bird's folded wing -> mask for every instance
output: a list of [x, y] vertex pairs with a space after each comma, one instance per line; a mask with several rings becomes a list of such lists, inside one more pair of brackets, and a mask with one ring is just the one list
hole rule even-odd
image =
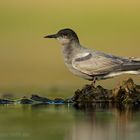
[[113, 60], [113, 56], [109, 57], [111, 56], [107, 55], [109, 56], [105, 55], [96, 55], [95, 53], [95, 55], [91, 53], [86, 53], [86, 56], [85, 54], [80, 56], [75, 57], [72, 61], [72, 66], [79, 71], [85, 73], [89, 75], [92, 75], [105, 74], [117, 69], [118, 69], [123, 62], [123, 61], [120, 60], [122, 59], [116, 59], [116, 56]]

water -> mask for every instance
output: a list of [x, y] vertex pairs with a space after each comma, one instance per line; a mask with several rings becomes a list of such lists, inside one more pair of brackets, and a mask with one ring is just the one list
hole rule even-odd
[[21, 105], [0, 105], [0, 140], [39, 140], [37, 139], [44, 140], [139, 140], [140, 136], [140, 110], [137, 108], [126, 107], [126, 108], [99, 104], [97, 105], [85, 105], [87, 106], [79, 105]]

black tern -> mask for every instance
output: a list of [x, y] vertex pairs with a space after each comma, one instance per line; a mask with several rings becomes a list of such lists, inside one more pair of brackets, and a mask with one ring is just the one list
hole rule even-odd
[[123, 74], [140, 74], [140, 58], [132, 57], [120, 57], [93, 50], [86, 48], [81, 45], [78, 37], [76, 33], [71, 29], [66, 28], [68, 29], [63, 29], [57, 32], [56, 34], [50, 35], [45, 36], [44, 38], [54, 38], [58, 40], [62, 46], [63, 47], [63, 51], [64, 61], [69, 70], [75, 75], [88, 80], [93, 81], [92, 84], [95, 84], [95, 81], [98, 80], [106, 79], [110, 78]]

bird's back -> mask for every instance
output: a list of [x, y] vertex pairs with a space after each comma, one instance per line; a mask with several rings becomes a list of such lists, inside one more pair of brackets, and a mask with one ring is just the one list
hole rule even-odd
[[127, 73], [127, 72], [131, 74], [138, 74], [138, 72], [133, 72], [135, 71], [139, 71], [140, 69], [140, 59], [136, 58], [135, 59], [131, 58], [121, 57], [116, 56], [93, 50], [84, 48], [82, 48], [80, 52], [76, 54], [75, 58], [73, 58], [72, 63], [72, 65], [73, 67], [81, 72], [88, 74], [86, 75], [95, 76], [100, 75], [102, 76], [107, 75], [113, 72], [117, 73], [122, 74], [121, 72]]

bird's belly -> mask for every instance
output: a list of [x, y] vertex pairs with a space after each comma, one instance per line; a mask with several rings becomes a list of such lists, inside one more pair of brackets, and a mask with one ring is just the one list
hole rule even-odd
[[68, 52], [65, 47], [63, 51], [64, 62], [67, 67], [69, 70], [71, 72], [75, 75], [85, 79], [88, 80], [92, 80], [93, 78], [93, 77], [84, 73], [79, 71], [72, 66], [72, 59], [74, 56], [75, 55], [71, 52]]
[[72, 65], [70, 64], [65, 63], [65, 64], [68, 68], [70, 72], [71, 72], [75, 75], [85, 79], [88, 80], [92, 80], [94, 78], [91, 76], [86, 74], [79, 71], [72, 67]]

